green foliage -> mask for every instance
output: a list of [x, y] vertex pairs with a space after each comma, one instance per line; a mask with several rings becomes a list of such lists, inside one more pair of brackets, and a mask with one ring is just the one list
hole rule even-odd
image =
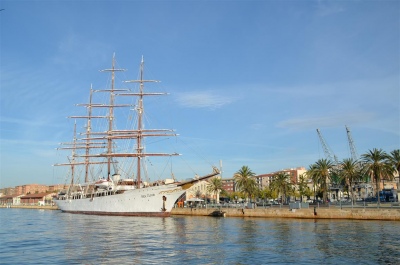
[[237, 190], [241, 192], [245, 195], [246, 199], [250, 198], [254, 198], [257, 193], [258, 188], [255, 179], [254, 180], [255, 173], [251, 171], [251, 169], [247, 166], [242, 166], [242, 168], [234, 174], [234, 178], [236, 187], [236, 191]]
[[[380, 190], [380, 182], [382, 179], [387, 180], [391, 180], [394, 178], [394, 174], [396, 170], [393, 166], [390, 156], [384, 151], [382, 149], [378, 149], [374, 148], [373, 150], [369, 150], [369, 152], [361, 156], [363, 161], [363, 172], [374, 180], [376, 184], [376, 191], [378, 195]], [[380, 203], [380, 196], [377, 196], [378, 198], [378, 203]]]
[[[211, 178], [208, 182], [207, 188], [207, 192], [208, 192], [215, 195], [219, 194], [219, 192], [223, 190], [223, 186], [221, 178], [218, 176]], [[217, 199], [217, 196], [216, 197]]]
[[354, 159], [345, 159], [340, 163], [339, 168], [338, 175], [342, 181], [343, 181], [347, 188], [347, 190], [351, 192], [352, 203], [353, 205], [354, 199], [354, 192], [352, 188], [351, 188], [354, 182], [362, 180], [362, 175], [360, 165], [361, 164], [357, 161], [352, 160]]
[[[329, 189], [328, 185], [333, 184], [344, 186], [343, 192], [351, 193], [354, 202], [354, 194], [352, 187], [356, 182], [363, 181], [368, 182], [372, 179], [376, 184], [376, 192], [379, 193], [381, 180], [393, 180], [395, 174], [400, 172], [400, 149], [393, 150], [389, 155], [381, 149], [373, 149], [362, 155], [360, 161], [355, 161], [351, 159], [345, 159], [336, 166], [332, 161], [325, 159], [321, 159], [309, 166], [307, 172], [300, 176], [297, 185], [298, 189], [296, 190], [290, 180], [290, 175], [285, 172], [279, 172], [274, 175], [269, 187], [259, 190], [254, 178], [255, 175], [248, 166], [244, 166], [234, 174], [234, 178], [237, 192], [228, 194], [231, 200], [235, 200], [235, 195], [238, 198], [251, 198], [258, 197], [265, 200], [270, 199], [276, 199], [282, 195], [284, 201], [288, 195], [292, 195], [296, 197], [310, 197], [314, 195], [326, 201]], [[315, 194], [308, 184], [307, 179], [311, 179], [313, 183]]]
[[397, 150], [394, 150], [390, 153], [389, 160], [392, 165], [396, 170], [399, 175], [400, 173], [400, 149], [395, 149]]
[[273, 176], [273, 180], [271, 181], [270, 186], [272, 190], [279, 191], [279, 195], [283, 197], [281, 202], [282, 204], [284, 200], [286, 201], [287, 196], [292, 194], [293, 192], [293, 186], [290, 179], [290, 175], [286, 172], [279, 172]]
[[267, 188], [265, 188], [259, 192], [260, 196], [258, 196], [264, 200], [272, 199], [273, 197], [272, 191], [273, 192], [268, 186]]
[[220, 195], [221, 197], [230, 198], [230, 194], [225, 190], [223, 190], [225, 189], [221, 190]]
[[[308, 186], [307, 184], [308, 184], [306, 176], [306, 174], [302, 174], [301, 176], [300, 174], [298, 185], [298, 194], [300, 198], [303, 198], [303, 196], [310, 197], [312, 195], [312, 191], [311, 190]], [[297, 194], [296, 195], [297, 197]]]
[[313, 180], [314, 184], [318, 184], [318, 191], [322, 193], [322, 197], [324, 202], [326, 202], [327, 198], [328, 186], [329, 180], [331, 180], [331, 175], [334, 169], [334, 165], [330, 160], [324, 159], [319, 159], [315, 164], [311, 165], [307, 173], [308, 176]]

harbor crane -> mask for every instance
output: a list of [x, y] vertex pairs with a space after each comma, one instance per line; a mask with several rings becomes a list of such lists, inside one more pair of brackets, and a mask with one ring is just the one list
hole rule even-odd
[[354, 160], [352, 161], [357, 161], [358, 157], [358, 156], [355, 145], [353, 139], [351, 135], [350, 129], [345, 125], [346, 130], [348, 139], [349, 145], [351, 156], [351, 158]]
[[336, 163], [337, 164], [339, 163], [337, 158], [328, 146], [323, 137], [319, 129], [316, 129], [321, 143], [324, 151], [325, 157], [331, 161]]

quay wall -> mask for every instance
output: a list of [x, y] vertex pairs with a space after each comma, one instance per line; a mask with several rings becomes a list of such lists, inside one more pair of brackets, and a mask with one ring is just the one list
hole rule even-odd
[[400, 221], [400, 208], [342, 208], [344, 209], [330, 207], [330, 208], [306, 208], [298, 209], [278, 208], [258, 208], [254, 209], [234, 208], [223, 208], [219, 209], [215, 208], [174, 208], [171, 213], [173, 215], [206, 216], [242, 217], [280, 218], [289, 218], [312, 219], [343, 219], [366, 220], [377, 220]]
[[[342, 208], [342, 209], [333, 207], [327, 208], [323, 207], [314, 209], [314, 208], [293, 209], [273, 207], [274, 208], [258, 208], [254, 209], [238, 208], [172, 208], [171, 215], [201, 216], [234, 217], [248, 217], [271, 218], [289, 218], [312, 219], [342, 219], [365, 220], [377, 220], [400, 221], [400, 207], [364, 208]], [[10, 208], [36, 209], [51, 210], [58, 210], [58, 206], [19, 205], [14, 205]], [[5, 208], [7, 207], [1, 204], [0, 208]]]
[[0, 208], [13, 208], [30, 209], [35, 209], [52, 210], [58, 210], [58, 208], [57, 206], [45, 205], [41, 206], [37, 205], [13, 205], [9, 206], [5, 205], [0, 205]]

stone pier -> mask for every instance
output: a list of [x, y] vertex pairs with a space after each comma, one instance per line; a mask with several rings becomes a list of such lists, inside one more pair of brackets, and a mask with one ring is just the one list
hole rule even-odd
[[272, 218], [289, 218], [312, 219], [343, 219], [366, 220], [377, 220], [400, 221], [400, 208], [342, 208], [342, 209], [334, 207], [329, 208], [321, 207], [314, 207], [299, 209], [293, 209], [273, 207], [274, 208], [258, 208], [254, 209], [238, 208], [174, 208], [170, 214], [175, 215], [204, 216], [238, 217], [249, 217]]

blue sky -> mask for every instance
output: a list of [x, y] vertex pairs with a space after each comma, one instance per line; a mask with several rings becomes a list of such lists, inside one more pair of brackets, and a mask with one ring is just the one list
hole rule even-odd
[[147, 105], [169, 118], [156, 117], [160, 125], [176, 129], [182, 145], [181, 155], [174, 164], [175, 176], [179, 179], [208, 174], [211, 165], [218, 166], [222, 160], [224, 178], [230, 177], [245, 164], [257, 174], [261, 174], [301, 166], [307, 167], [325, 156], [315, 129], [320, 129], [327, 143], [339, 159], [350, 157], [345, 125], [350, 128], [358, 153], [362, 154], [373, 148], [381, 148], [388, 152], [400, 147], [400, 1], [94, 1], [2, 1], [0, 3], [1, 44], [0, 145], [1, 151], [0, 188], [32, 183], [48, 184], [63, 183], [65, 178], [52, 165], [67, 156], [55, 150], [60, 142], [71, 141], [73, 122], [66, 116], [84, 114], [75, 104], [87, 102], [90, 85], [97, 89], [105, 86], [108, 76], [97, 71], [110, 67], [112, 55], [115, 51], [118, 66], [127, 69], [120, 80], [136, 79], [142, 54], [146, 61], [146, 77], [163, 81], [155, 89], [171, 93], [163, 103], [156, 101]]

